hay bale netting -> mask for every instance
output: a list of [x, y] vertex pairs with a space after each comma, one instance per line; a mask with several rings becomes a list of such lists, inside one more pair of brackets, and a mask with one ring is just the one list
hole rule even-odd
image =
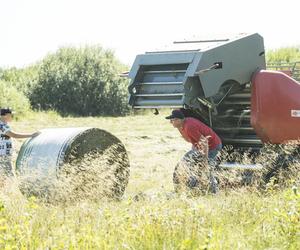
[[102, 197], [119, 198], [122, 196], [128, 183], [129, 173], [129, 159], [125, 147], [118, 138], [104, 130], [93, 128], [54, 128], [41, 130], [41, 134], [24, 142], [20, 150], [17, 160], [17, 171], [20, 177], [20, 188], [23, 193], [49, 199], [78, 199], [83, 198], [98, 199]]

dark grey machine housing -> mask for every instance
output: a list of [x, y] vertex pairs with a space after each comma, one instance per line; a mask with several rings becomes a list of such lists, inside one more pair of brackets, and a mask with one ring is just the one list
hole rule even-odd
[[256, 70], [266, 68], [263, 38], [258, 33], [253, 34], [240, 34], [232, 37], [217, 39], [174, 42], [170, 50], [149, 52], [137, 56], [129, 73], [130, 82], [129, 91], [130, 96], [129, 103], [133, 108], [181, 108], [197, 117], [210, 126], [221, 136], [224, 144], [234, 145], [236, 147], [259, 147], [261, 143], [250, 124], [250, 115], [251, 77]]

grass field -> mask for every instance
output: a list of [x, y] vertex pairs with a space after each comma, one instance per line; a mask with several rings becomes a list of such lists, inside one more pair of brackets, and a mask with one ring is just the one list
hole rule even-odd
[[[196, 198], [189, 198], [183, 195], [175, 195], [173, 191], [172, 176], [175, 164], [190, 147], [163, 117], [165, 116], [142, 115], [114, 118], [62, 118], [54, 114], [30, 114], [27, 119], [22, 119], [11, 124], [15, 131], [29, 132], [50, 127], [95, 127], [107, 130], [119, 138], [128, 150], [131, 166], [129, 183], [122, 201], [79, 202], [70, 204], [56, 205], [43, 204], [34, 198], [25, 199], [19, 192], [16, 186], [17, 181], [10, 183], [0, 191], [0, 249], [300, 249], [300, 199], [298, 183], [291, 183], [288, 188], [281, 190], [271, 185], [264, 194], [254, 189], [243, 188], [232, 190], [222, 191], [217, 195], [207, 195]], [[15, 144], [15, 151], [19, 151], [22, 141], [18, 140]], [[300, 177], [295, 176], [295, 181]]]

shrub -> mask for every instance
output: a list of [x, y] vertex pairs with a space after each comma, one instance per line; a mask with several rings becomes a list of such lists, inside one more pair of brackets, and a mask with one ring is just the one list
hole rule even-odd
[[22, 91], [27, 96], [30, 90], [36, 82], [39, 64], [35, 64], [35, 65], [24, 68], [19, 69], [14, 67], [0, 70], [0, 80], [6, 81], [8, 85], [11, 86], [15, 87], [17, 90]]
[[29, 101], [22, 92], [20, 92], [14, 87], [12, 85], [11, 87], [9, 83], [2, 80], [0, 80], [0, 97], [1, 95], [0, 102], [0, 106], [3, 107], [10, 107], [18, 113], [18, 115], [22, 115], [30, 110], [30, 106]]
[[268, 51], [266, 57], [268, 62], [291, 62], [300, 61], [300, 46], [296, 47], [289, 47], [281, 48], [273, 50]]
[[127, 80], [120, 78], [118, 74], [126, 68], [116, 59], [111, 51], [102, 49], [99, 45], [94, 47], [74, 48], [61, 48], [54, 54], [48, 55], [41, 63], [37, 78], [37, 83], [33, 88], [30, 94], [30, 100], [34, 108], [38, 109], [49, 110], [49, 109], [58, 111], [61, 115], [119, 115], [128, 112], [127, 99]]

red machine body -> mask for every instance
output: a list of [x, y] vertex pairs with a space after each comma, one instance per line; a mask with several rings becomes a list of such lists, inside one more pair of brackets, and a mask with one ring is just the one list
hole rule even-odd
[[300, 139], [300, 83], [295, 80], [284, 73], [278, 71], [260, 70], [252, 77], [251, 104], [251, 124], [257, 134], [263, 142], [277, 144]]

